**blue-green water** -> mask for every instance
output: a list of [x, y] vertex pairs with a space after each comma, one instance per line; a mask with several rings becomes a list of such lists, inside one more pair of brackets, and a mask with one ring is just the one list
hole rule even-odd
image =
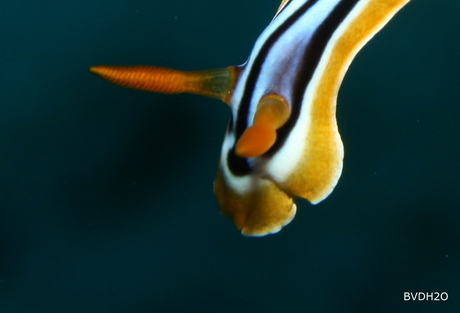
[[[315, 207], [298, 199], [298, 217], [277, 235], [257, 239], [242, 237], [219, 212], [212, 190], [222, 139], [229, 117], [229, 109], [218, 101], [190, 95], [166, 96], [125, 89], [108, 84], [87, 72], [87, 66], [101, 64], [153, 64], [187, 70], [212, 68], [244, 63], [254, 42], [277, 8], [278, 0], [190, 1], [33, 1], [19, 0], [0, 3], [1, 75], [0, 118], [0, 313], [84, 312], [139, 313], [156, 312], [322, 312], [457, 312], [460, 307], [460, 198], [460, 116], [458, 40], [460, 32], [459, 3], [449, 0], [414, 0], [357, 56], [342, 86], [338, 106], [338, 120], [346, 151], [343, 176], [330, 198]], [[447, 302], [402, 301], [404, 292], [449, 292]]]

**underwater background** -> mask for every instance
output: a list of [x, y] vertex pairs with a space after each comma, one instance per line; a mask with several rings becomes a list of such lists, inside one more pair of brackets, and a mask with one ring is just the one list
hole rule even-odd
[[[344, 172], [333, 194], [315, 207], [299, 198], [297, 217], [279, 233], [261, 238], [244, 238], [219, 211], [212, 189], [223, 137], [230, 115], [229, 107], [219, 101], [191, 95], [166, 96], [116, 87], [87, 72], [89, 66], [103, 64], [151, 64], [185, 70], [198, 70], [244, 63], [256, 39], [274, 15], [279, 0], [58, 1], [17, 0], [0, 3], [0, 65], [0, 313], [84, 312], [139, 313], [164, 312], [341, 312], [460, 312], [460, 122], [459, 71], [460, 2], [449, 0], [413, 0], [356, 56], [339, 93], [337, 118], [345, 147]], [[448, 292], [448, 301], [404, 301], [404, 292]]]

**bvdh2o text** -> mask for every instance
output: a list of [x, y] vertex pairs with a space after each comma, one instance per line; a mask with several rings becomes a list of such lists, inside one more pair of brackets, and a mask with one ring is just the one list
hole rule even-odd
[[448, 299], [448, 293], [446, 292], [404, 292], [404, 301], [447, 301]]

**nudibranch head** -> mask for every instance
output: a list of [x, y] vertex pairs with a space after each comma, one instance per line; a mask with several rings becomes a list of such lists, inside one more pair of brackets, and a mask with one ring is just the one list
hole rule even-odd
[[275, 17], [258, 39], [247, 62], [241, 66], [194, 72], [185, 72], [157, 67], [141, 66], [122, 67], [116, 66], [91, 66], [90, 71], [111, 82], [126, 87], [162, 93], [179, 93], [186, 92], [220, 99], [231, 106], [232, 117], [224, 139], [214, 190], [222, 213], [233, 221], [236, 227], [244, 234], [250, 236], [261, 236], [277, 232], [294, 218], [296, 210], [293, 197], [301, 197], [315, 204], [327, 197], [335, 187], [342, 172], [343, 147], [338, 130], [335, 115], [337, 94], [345, 73], [353, 58], [365, 43], [373, 37], [408, 0], [282, 0]]

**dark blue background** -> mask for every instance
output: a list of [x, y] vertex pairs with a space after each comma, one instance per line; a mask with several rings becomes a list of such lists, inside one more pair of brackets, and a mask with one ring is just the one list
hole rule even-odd
[[[0, 313], [85, 312], [141, 313], [156, 312], [458, 312], [460, 267], [460, 177], [459, 20], [460, 2], [449, 0], [413, 0], [366, 46], [353, 63], [341, 89], [338, 106], [338, 118], [346, 152], [343, 175], [331, 197], [315, 207], [300, 199], [297, 218], [278, 234], [257, 239], [241, 236], [219, 212], [212, 190], [222, 139], [229, 117], [229, 109], [218, 101], [190, 95], [166, 96], [115, 87], [90, 74], [87, 67], [99, 64], [152, 64], [187, 70], [214, 68], [243, 63], [262, 29], [270, 22], [280, 0], [58, 1], [19, 0], [0, 3], [0, 87]], [[448, 291], [448, 302], [403, 302], [404, 291]]]

